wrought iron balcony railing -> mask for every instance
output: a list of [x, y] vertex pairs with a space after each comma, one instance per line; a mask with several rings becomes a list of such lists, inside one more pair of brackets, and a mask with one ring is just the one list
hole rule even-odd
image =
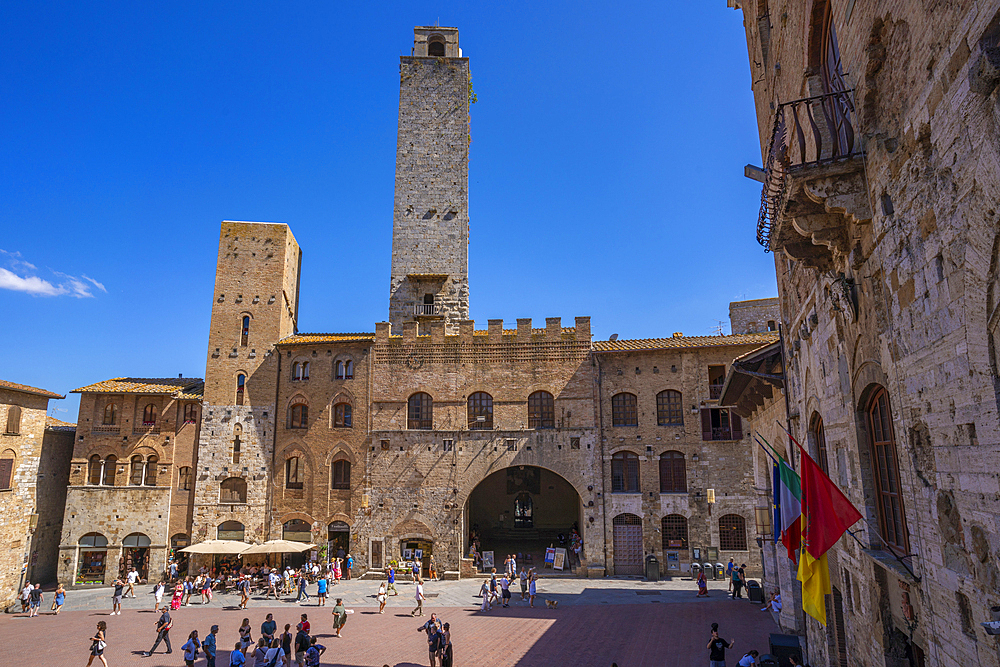
[[851, 89], [814, 96], [780, 104], [775, 115], [775, 122], [765, 166], [765, 177], [757, 228], [757, 240], [768, 252], [771, 248], [771, 232], [784, 205], [787, 194], [787, 181], [789, 174], [804, 168], [828, 164], [862, 155], [863, 151], [850, 118], [854, 112]]

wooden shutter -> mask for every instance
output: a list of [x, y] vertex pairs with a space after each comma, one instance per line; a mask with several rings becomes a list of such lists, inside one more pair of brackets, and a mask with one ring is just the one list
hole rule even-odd
[[735, 440], [741, 440], [743, 437], [741, 417], [734, 411], [730, 409], [730, 421], [732, 432], [732, 438]]
[[13, 465], [13, 459], [0, 459], [0, 489], [6, 490], [11, 488]]
[[710, 441], [713, 439], [712, 434], [712, 428], [711, 409], [707, 408], [703, 408], [701, 411], [701, 415], [702, 437], [703, 441]]

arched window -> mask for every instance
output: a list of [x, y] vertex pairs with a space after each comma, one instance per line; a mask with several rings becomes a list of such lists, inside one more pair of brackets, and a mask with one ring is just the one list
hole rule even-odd
[[245, 525], [237, 521], [226, 521], [219, 525], [217, 531], [217, 536], [219, 540], [230, 540], [243, 541], [245, 536]]
[[658, 393], [656, 397], [657, 403], [657, 425], [683, 425], [682, 394], [674, 390], [665, 390]]
[[335, 379], [341, 380], [345, 379], [344, 374], [344, 362], [339, 360], [335, 364]]
[[688, 549], [688, 523], [686, 517], [676, 514], [671, 514], [661, 518], [662, 544], [662, 549]]
[[192, 472], [191, 467], [183, 466], [178, 469], [178, 490], [191, 491], [191, 482]]
[[300, 519], [294, 519], [283, 523], [282, 539], [293, 541], [309, 543], [312, 542], [311, 525], [307, 522]]
[[248, 344], [248, 340], [250, 325], [250, 316], [243, 316], [242, 321], [240, 341], [241, 339], [241, 346], [246, 347]]
[[158, 456], [152, 455], [146, 459], [144, 485], [149, 486], [156, 486], [158, 467]]
[[347, 403], [339, 403], [334, 406], [334, 422], [333, 426], [336, 428], [350, 428], [352, 425], [352, 406]]
[[89, 533], [82, 536], [78, 542], [78, 546], [83, 547], [90, 547], [103, 548], [108, 546], [108, 539], [99, 533]]
[[433, 398], [428, 394], [421, 391], [410, 396], [408, 400], [407, 429], [419, 429], [428, 430], [433, 428]]
[[88, 465], [88, 485], [101, 485], [102, 460], [98, 454], [94, 454], [89, 458]]
[[143, 414], [143, 426], [155, 426], [157, 419], [157, 415], [158, 411], [156, 405], [152, 404], [149, 404], [145, 406]]
[[483, 392], [476, 392], [469, 396], [468, 401], [468, 425], [469, 429], [478, 430], [488, 430], [493, 428], [493, 399], [490, 394]]
[[687, 493], [686, 478], [685, 459], [684, 454], [678, 451], [669, 451], [661, 454], [659, 461], [660, 493]]
[[6, 433], [9, 434], [15, 435], [20, 433], [21, 415], [21, 408], [17, 406], [9, 406], [7, 414]]
[[[236, 477], [232, 477], [223, 481], [220, 486], [220, 504], [245, 504], [247, 501], [247, 484], [244, 479]], [[219, 538], [223, 540], [228, 538]]]
[[116, 481], [117, 465], [117, 457], [114, 455], [110, 455], [104, 460], [103, 473], [104, 478], [103, 483], [106, 486], [114, 486]]
[[818, 462], [823, 472], [829, 475], [828, 455], [823, 422], [822, 417], [815, 412], [811, 421], [810, 434], [814, 444]]
[[428, 40], [428, 55], [434, 57], [443, 57], [445, 54], [445, 45], [442, 37], [434, 36]]
[[354, 375], [353, 370], [353, 361], [347, 359], [344, 364], [344, 379], [353, 379]]
[[15, 458], [15, 452], [10, 449], [5, 449], [0, 456], [0, 490], [10, 490], [12, 486]]
[[633, 394], [625, 392], [612, 396], [612, 425], [616, 427], [633, 427], [638, 426], [637, 415], [637, 397]]
[[242, 442], [241, 438], [242, 432], [242, 427], [240, 424], [236, 424], [234, 428], [234, 434], [232, 454], [232, 460], [234, 464], [239, 464], [241, 456], [241, 450]]
[[122, 546], [128, 548], [142, 548], [149, 547], [151, 543], [150, 538], [146, 535], [142, 533], [132, 533], [124, 538]]
[[308, 380], [309, 378], [310, 362], [306, 361], [307, 362], [302, 362], [301, 367], [301, 380]]
[[117, 406], [113, 403], [109, 403], [105, 405], [102, 424], [106, 426], [110, 426], [117, 425]]
[[719, 520], [720, 550], [727, 551], [747, 551], [747, 537], [746, 533], [745, 520], [742, 516], [734, 514], [723, 515]]
[[890, 547], [904, 554], [909, 554], [908, 537], [904, 511], [903, 499], [900, 489], [898, 458], [888, 394], [884, 388], [879, 387], [874, 393], [867, 406], [872, 473], [875, 490], [877, 510], [883, 540]]
[[183, 416], [183, 424], [193, 424], [197, 422], [198, 412], [197, 404], [193, 403], [188, 403], [184, 405]]
[[554, 412], [554, 398], [552, 394], [546, 391], [537, 391], [528, 396], [528, 429], [547, 429], [555, 427]]
[[301, 364], [298, 362], [294, 362], [292, 366], [292, 381], [301, 380]]
[[245, 398], [245, 390], [246, 374], [238, 373], [236, 379], [236, 392], [235, 401], [236, 405], [243, 405]]
[[131, 458], [130, 474], [129, 485], [141, 486], [143, 482], [144, 464], [143, 457], [139, 455], [136, 455]]
[[300, 457], [291, 457], [286, 459], [285, 472], [285, 489], [302, 489], [305, 475], [304, 466], [302, 465]]
[[336, 489], [351, 489], [350, 478], [350, 471], [351, 465], [349, 461], [344, 459], [340, 459], [333, 462], [331, 466], [331, 488]]
[[299, 399], [301, 402], [292, 405], [289, 409], [288, 428], [295, 429], [304, 429], [308, 427], [308, 407], [303, 399]]
[[635, 493], [639, 492], [639, 460], [637, 454], [626, 451], [615, 453], [612, 457], [612, 492], [624, 492]]

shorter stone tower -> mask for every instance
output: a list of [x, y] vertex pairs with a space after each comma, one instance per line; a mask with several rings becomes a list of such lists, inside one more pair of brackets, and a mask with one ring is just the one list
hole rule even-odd
[[202, 422], [195, 475], [196, 491], [193, 514], [192, 542], [221, 538], [261, 541], [268, 539], [266, 513], [276, 425], [282, 423], [284, 413], [275, 404], [281, 361], [273, 346], [279, 340], [296, 332], [301, 251], [288, 226], [280, 223], [222, 222], [209, 340]]
[[448, 334], [458, 334], [458, 322], [469, 318], [468, 251], [469, 230], [468, 203], [469, 110], [471, 83], [468, 59], [461, 57], [457, 28], [415, 27], [413, 55], [400, 58], [400, 86], [389, 315], [389, 321], [400, 331], [404, 322], [444, 322]]

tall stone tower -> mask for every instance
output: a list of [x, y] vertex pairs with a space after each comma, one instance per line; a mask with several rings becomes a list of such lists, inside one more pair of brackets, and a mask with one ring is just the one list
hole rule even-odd
[[469, 223], [468, 212], [468, 160], [470, 144], [469, 111], [471, 84], [468, 58], [461, 58], [457, 28], [416, 27], [412, 56], [400, 58], [400, 92], [395, 187], [389, 318], [397, 332], [406, 321], [444, 321], [448, 333], [457, 333], [459, 321], [469, 317], [468, 252]]
[[221, 229], [205, 382], [202, 425], [197, 457], [192, 541], [222, 538], [238, 539], [240, 530], [247, 541], [266, 541], [268, 482], [272, 477], [274, 429], [284, 418], [283, 406], [275, 406], [278, 378], [283, 369], [273, 343], [296, 332], [301, 251], [287, 224], [223, 221]]

